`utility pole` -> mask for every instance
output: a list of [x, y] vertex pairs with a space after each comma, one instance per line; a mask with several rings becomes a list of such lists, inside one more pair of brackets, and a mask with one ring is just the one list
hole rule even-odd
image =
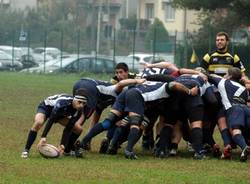
[[102, 16], [101, 18], [102, 14], [102, 0], [99, 0], [98, 14], [97, 29], [97, 39], [96, 43], [97, 41], [96, 46], [96, 53], [99, 53], [100, 41], [100, 34], [101, 26], [101, 22]]
[[106, 0], [108, 1], [107, 4], [108, 8], [107, 6], [108, 10], [107, 8], [108, 23], [107, 26], [108, 24], [107, 31], [107, 35], [108, 35], [107, 39], [108, 53], [109, 54], [111, 55], [111, 47], [110, 40], [111, 40], [109, 36], [112, 30], [110, 30], [110, 27], [112, 27], [110, 21], [110, 0]]

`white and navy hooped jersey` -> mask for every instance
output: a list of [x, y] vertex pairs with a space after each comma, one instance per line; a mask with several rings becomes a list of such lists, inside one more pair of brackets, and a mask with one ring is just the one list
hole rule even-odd
[[73, 100], [73, 96], [65, 94], [59, 94], [51, 96], [47, 97], [44, 101], [44, 103], [46, 106], [50, 106], [52, 107], [52, 111], [50, 117], [50, 119], [55, 119], [57, 120], [61, 118], [71, 116], [75, 116], [77, 111], [73, 108], [72, 104]]
[[211, 77], [210, 75], [209, 80], [209, 81], [217, 87], [222, 99], [222, 103], [224, 106], [226, 110], [227, 110], [233, 106], [231, 105], [240, 104], [244, 104], [246, 105], [248, 97], [248, 95], [249, 95], [247, 90], [244, 86], [237, 82], [231, 80], [223, 79], [225, 78], [213, 77], [215, 76]]
[[168, 83], [157, 82], [151, 81], [147, 81], [142, 84], [139, 84], [134, 87], [142, 94], [142, 98], [143, 97], [145, 102], [150, 101], [152, 101], [164, 98], [168, 98], [170, 96], [166, 89], [167, 89], [167, 87]]
[[189, 88], [191, 88], [197, 86], [199, 87], [200, 95], [201, 96], [203, 95], [208, 87], [211, 86], [210, 84], [205, 82], [202, 77], [198, 75], [193, 75], [186, 74], [179, 76], [176, 80], [176, 82], [178, 82], [184, 85]]
[[44, 101], [45, 105], [52, 106], [54, 107], [59, 100], [62, 103], [70, 103], [71, 105], [73, 98], [73, 96], [66, 94], [58, 94], [51, 96], [47, 97]]
[[170, 75], [174, 72], [174, 70], [169, 68], [145, 68], [142, 72], [141, 76], [142, 78], [148, 76], [157, 74]]

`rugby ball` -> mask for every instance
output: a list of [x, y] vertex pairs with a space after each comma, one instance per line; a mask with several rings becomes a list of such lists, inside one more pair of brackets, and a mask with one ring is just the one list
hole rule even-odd
[[40, 153], [43, 157], [48, 158], [56, 158], [60, 156], [60, 152], [58, 148], [53, 145], [49, 144], [45, 144], [38, 147], [39, 154]]

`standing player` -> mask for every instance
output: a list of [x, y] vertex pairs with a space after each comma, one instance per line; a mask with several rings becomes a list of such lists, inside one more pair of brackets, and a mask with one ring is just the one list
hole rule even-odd
[[215, 51], [211, 53], [207, 53], [203, 58], [201, 65], [209, 74], [216, 74], [222, 76], [224, 76], [229, 68], [236, 67], [240, 69], [240, 70], [243, 74], [244, 75], [245, 68], [238, 55], [236, 54], [232, 54], [228, 51], [229, 39], [229, 35], [225, 32], [218, 32], [216, 36], [216, 51]]

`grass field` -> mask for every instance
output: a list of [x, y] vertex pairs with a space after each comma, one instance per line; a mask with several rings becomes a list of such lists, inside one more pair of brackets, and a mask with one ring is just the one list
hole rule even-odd
[[[98, 150], [100, 141], [104, 134], [100, 135], [93, 140], [93, 150], [83, 159], [78, 159], [71, 157], [63, 157], [56, 159], [48, 159], [42, 158], [36, 150], [34, 144], [29, 159], [21, 159], [20, 155], [25, 143], [27, 134], [33, 122], [33, 117], [39, 101], [46, 97], [57, 93], [66, 92], [70, 93], [73, 83], [81, 76], [73, 75], [36, 75], [12, 73], [0, 73], [0, 184], [24, 183], [39, 184], [98, 183], [184, 183], [214, 183], [250, 183], [250, 159], [245, 163], [240, 163], [238, 158], [239, 154], [239, 150], [234, 151], [234, 161], [226, 161], [210, 158], [201, 161], [193, 160], [190, 154], [186, 151], [183, 143], [181, 144], [179, 156], [175, 158], [159, 159], [154, 158], [150, 154], [142, 155], [139, 143], [136, 148], [139, 158], [138, 160], [126, 160], [122, 154], [122, 149], [117, 156], [103, 155], [99, 155]], [[59, 141], [63, 128], [59, 125], [54, 125], [48, 136], [48, 142], [57, 145]], [[84, 125], [85, 130], [88, 128], [88, 124]], [[101, 76], [93, 76], [97, 79]]]

